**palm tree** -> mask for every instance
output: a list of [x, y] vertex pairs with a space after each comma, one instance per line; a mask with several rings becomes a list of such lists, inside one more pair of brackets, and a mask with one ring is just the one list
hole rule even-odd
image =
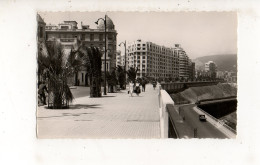
[[69, 106], [69, 102], [72, 102], [73, 98], [73, 96], [71, 92], [67, 83], [67, 78], [71, 73], [70, 74], [70, 69], [67, 65], [67, 64], [66, 60], [64, 56], [64, 52], [60, 44], [59, 44], [55, 42], [46, 46], [46, 51], [44, 54], [43, 51], [39, 51], [38, 56], [38, 68], [40, 68], [40, 70], [38, 70], [38, 74], [43, 74], [41, 75], [46, 81], [47, 79], [49, 95], [48, 98], [48, 107], [56, 108], [58, 109], [62, 108], [67, 107]]
[[87, 48], [83, 46], [81, 48], [80, 46], [78, 53], [81, 54], [83, 66], [85, 66], [89, 75], [90, 83], [90, 97], [101, 97], [101, 80], [102, 74], [101, 70], [102, 62], [101, 57], [101, 53], [99, 49], [95, 47], [89, 47]]
[[118, 65], [116, 69], [117, 73], [118, 81], [121, 89], [125, 89], [125, 85], [124, 87], [126, 79], [125, 75], [125, 71], [122, 66], [119, 65], [119, 67]]
[[76, 86], [78, 81], [78, 73], [83, 65], [82, 58], [83, 54], [78, 52], [79, 50], [80, 49], [74, 50], [72, 48], [68, 56], [67, 62], [68, 66], [71, 70], [71, 73], [74, 74], [70, 76], [74, 76], [75, 75], [74, 85]]
[[128, 77], [129, 81], [131, 81], [135, 84], [137, 72], [139, 70], [137, 67], [136, 69], [132, 67], [130, 67], [130, 68], [127, 72]]
[[115, 87], [118, 83], [118, 81], [115, 69], [114, 68], [111, 72], [107, 72], [107, 80], [109, 88], [109, 92], [113, 93], [114, 91], [114, 85]]

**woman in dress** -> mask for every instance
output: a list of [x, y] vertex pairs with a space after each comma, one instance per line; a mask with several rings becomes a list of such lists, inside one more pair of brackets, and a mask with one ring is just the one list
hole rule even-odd
[[134, 83], [131, 81], [130, 80], [129, 87], [129, 93], [131, 94], [131, 98], [133, 93], [134, 87]]

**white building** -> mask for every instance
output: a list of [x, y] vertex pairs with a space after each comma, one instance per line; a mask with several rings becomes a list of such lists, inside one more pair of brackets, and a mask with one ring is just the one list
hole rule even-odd
[[138, 68], [139, 70], [136, 77], [141, 77], [146, 76], [156, 78], [156, 79], [161, 78], [179, 78], [180, 75], [183, 75], [183, 77], [189, 77], [189, 73], [188, 63], [189, 59], [185, 52], [180, 46], [179, 44], [175, 44], [175, 48], [171, 48], [163, 46], [161, 46], [151, 42], [141, 41], [140, 39], [135, 41], [129, 45], [127, 51], [127, 55], [128, 63], [129, 67]]

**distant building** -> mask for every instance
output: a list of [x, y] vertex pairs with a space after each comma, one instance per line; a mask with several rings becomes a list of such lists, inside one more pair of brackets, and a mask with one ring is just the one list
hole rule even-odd
[[191, 60], [189, 60], [189, 76], [190, 80], [192, 80], [193, 81], [195, 77], [195, 71], [196, 73], [195, 68], [195, 62], [191, 62]]
[[210, 72], [203, 70], [197, 70], [196, 72], [196, 76], [195, 76], [197, 79], [206, 80], [206, 79], [211, 77], [211, 72]]
[[[125, 55], [123, 53], [121, 56], [121, 66], [123, 66], [124, 68], [125, 64]], [[127, 63], [126, 62], [126, 71], [128, 67]]]
[[225, 76], [225, 80], [228, 82], [236, 83], [237, 81], [237, 72], [229, 71], [231, 72], [226, 72]]
[[181, 78], [188, 79], [189, 77], [189, 69], [188, 64], [189, 60], [188, 56], [187, 56], [185, 51], [181, 48], [180, 44], [175, 44], [174, 53], [174, 54], [177, 58], [177, 68], [174, 69], [178, 72], [178, 78], [179, 78], [183, 79]]
[[217, 70], [217, 65], [212, 61], [207, 61], [209, 62], [205, 63], [205, 71], [209, 73], [211, 78], [216, 78]]
[[212, 61], [207, 61], [209, 62], [205, 63], [205, 71], [216, 72], [217, 70], [217, 65]]
[[[112, 20], [107, 16], [106, 19], [107, 24], [106, 26], [107, 48], [106, 65], [104, 61], [105, 57], [104, 55], [105, 53], [105, 35], [104, 30], [105, 28], [103, 20], [98, 21], [97, 29], [90, 29], [88, 25], [83, 25], [81, 21], [81, 29], [78, 28], [78, 23], [75, 21], [65, 21], [62, 23], [57, 24], [59, 25], [54, 25], [48, 24], [45, 29], [46, 31], [46, 37], [47, 43], [56, 42], [60, 42], [63, 47], [66, 54], [69, 54], [70, 50], [78, 47], [81, 42], [84, 46], [91, 47], [89, 46], [97, 47], [101, 50], [102, 54], [102, 71], [104, 71], [106, 66], [107, 71], [109, 71], [116, 66], [116, 60], [117, 54], [116, 50], [117, 36], [117, 32], [114, 25]], [[85, 68], [82, 68], [75, 77], [78, 77], [78, 80], [73, 80], [78, 82], [78, 85], [88, 85], [89, 81], [87, 72]]]
[[216, 73], [216, 77], [219, 78], [224, 79], [225, 77], [224, 76], [224, 72], [222, 71], [217, 71]]
[[121, 66], [122, 65], [121, 58], [121, 51], [119, 49], [116, 54], [116, 66]]
[[190, 75], [192, 65], [189, 66], [189, 58], [184, 50], [180, 46], [179, 44], [175, 44], [174, 48], [167, 47], [158, 45], [154, 43], [150, 42], [143, 41], [139, 39], [135, 41], [128, 46], [127, 53], [127, 60], [128, 67], [138, 68], [139, 70], [136, 77], [145, 77], [143, 76], [151, 77], [156, 79], [163, 78], [161, 79], [168, 78], [178, 78], [182, 77], [188, 79]]

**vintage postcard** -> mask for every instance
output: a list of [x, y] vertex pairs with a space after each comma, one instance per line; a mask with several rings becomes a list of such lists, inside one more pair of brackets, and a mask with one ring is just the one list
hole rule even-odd
[[100, 138], [104, 139], [119, 138], [149, 139], [172, 138], [180, 139], [201, 138], [216, 138], [223, 139], [236, 137], [237, 115], [237, 12], [232, 12], [37, 12], [37, 19], [37, 89], [38, 96], [37, 101], [38, 105], [37, 112], [37, 138]]

